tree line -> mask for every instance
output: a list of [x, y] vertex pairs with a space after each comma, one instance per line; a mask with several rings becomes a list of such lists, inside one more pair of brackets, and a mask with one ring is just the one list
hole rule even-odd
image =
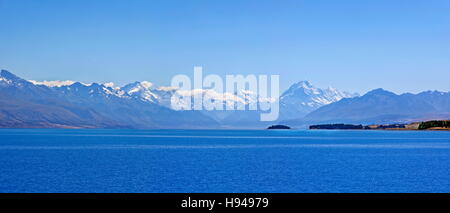
[[435, 127], [450, 128], [450, 121], [448, 120], [437, 120], [433, 121], [429, 121], [420, 123], [418, 129], [421, 130], [427, 129]]

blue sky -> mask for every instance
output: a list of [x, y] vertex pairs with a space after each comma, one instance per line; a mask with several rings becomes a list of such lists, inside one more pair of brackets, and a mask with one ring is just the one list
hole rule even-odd
[[346, 0], [337, 1], [311, 0], [284, 1], [246, 0], [215, 0], [189, 1], [183, 0], [145, 1], [125, 0], [121, 1], [81, 0], [54, 1], [46, 0], [0, 0], [0, 68], [7, 69], [24, 78], [38, 80], [74, 80], [86, 82], [114, 82], [120, 85], [133, 81], [148, 80], [160, 85], [168, 85], [175, 74], [192, 74], [194, 65], [204, 66], [204, 74], [279, 74], [283, 90], [296, 81], [307, 80], [320, 87], [332, 86], [344, 90], [363, 93], [369, 90], [381, 87], [398, 93], [431, 90], [450, 91], [450, 0], [386, 0], [368, 1]]

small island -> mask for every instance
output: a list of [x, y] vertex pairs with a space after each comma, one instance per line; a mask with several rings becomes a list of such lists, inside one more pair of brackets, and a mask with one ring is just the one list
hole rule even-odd
[[268, 129], [292, 129], [288, 126], [282, 125], [273, 125], [267, 128]]

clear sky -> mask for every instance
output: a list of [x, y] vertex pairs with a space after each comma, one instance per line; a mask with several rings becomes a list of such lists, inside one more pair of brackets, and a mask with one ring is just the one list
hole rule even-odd
[[267, 1], [263, 0], [155, 0], [147, 1], [125, 0], [121, 1], [107, 0], [0, 0], [0, 68], [9, 70], [27, 79], [42, 80], [74, 80], [86, 82], [114, 82], [120, 85], [134, 81], [148, 80], [160, 85], [168, 85], [174, 74], [192, 74], [194, 65], [203, 65], [205, 74], [279, 74], [283, 90], [296, 81], [307, 80], [320, 87], [332, 86], [344, 90], [363, 93], [369, 90], [381, 87], [398, 93], [431, 90], [450, 91], [450, 0], [328, 0]]

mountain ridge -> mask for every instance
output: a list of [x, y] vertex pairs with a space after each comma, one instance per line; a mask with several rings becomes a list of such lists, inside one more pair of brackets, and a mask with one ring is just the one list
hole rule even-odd
[[445, 119], [450, 117], [450, 92], [428, 91], [422, 92], [415, 94], [409, 93], [397, 94], [380, 88], [369, 91], [361, 97], [348, 98], [326, 105], [308, 114], [302, 118], [285, 121], [289, 124], [300, 126], [300, 125], [319, 124], [338, 123], [361, 124], [377, 124], [400, 123], [404, 123], [434, 119]]
[[[404, 101], [410, 109], [416, 105], [423, 106], [417, 110], [425, 111], [430, 108], [440, 112], [446, 113], [448, 100], [446, 94], [438, 91], [425, 91], [419, 94], [405, 94], [399, 95], [380, 88], [373, 90], [361, 97], [356, 93], [342, 92], [331, 87], [323, 89], [314, 87], [309, 81], [300, 81], [294, 84], [280, 95], [280, 118], [274, 122], [259, 122], [260, 111], [179, 111], [171, 109], [171, 96], [179, 90], [172, 87], [158, 87], [148, 81], [137, 81], [121, 87], [115, 87], [113, 83], [94, 83], [88, 84], [72, 81], [49, 81], [45, 83], [23, 79], [3, 69], [0, 74], [0, 94], [2, 105], [0, 109], [0, 127], [27, 125], [23, 126], [53, 127], [62, 126], [77, 128], [203, 128], [247, 128], [264, 127], [269, 124], [297, 121], [305, 122], [342, 120], [345, 114], [349, 120], [355, 120], [355, 112], [372, 115], [364, 119], [373, 120], [388, 120], [397, 117], [400, 121], [403, 116], [395, 111], [404, 111], [398, 105]], [[357, 107], [350, 113], [341, 110], [341, 114], [332, 114], [336, 109], [327, 110], [330, 106], [338, 106], [344, 103], [352, 104], [356, 101], [372, 104], [388, 100], [397, 107], [391, 115], [384, 113], [368, 113]], [[218, 100], [226, 100], [238, 102], [248, 105], [260, 99], [249, 95], [249, 91], [239, 91], [234, 94], [221, 95], [208, 89], [202, 90], [193, 90], [186, 94], [191, 98], [195, 95], [206, 95]], [[424, 102], [414, 96], [434, 97], [434, 102]], [[27, 105], [34, 107], [27, 109]]]
[[[1, 71], [0, 92], [0, 127], [45, 128], [56, 128], [60, 127], [81, 128], [170, 128], [174, 126], [182, 128], [194, 127], [192, 128], [213, 127], [219, 125], [214, 120], [202, 115], [201, 113], [193, 111], [184, 113], [171, 110], [164, 107], [139, 100], [125, 95], [112, 88], [99, 84], [95, 83], [88, 85], [77, 82], [68, 86], [54, 87], [48, 87], [44, 85], [36, 85], [30, 82], [20, 78], [7, 71]], [[200, 122], [190, 122], [194, 118]]]

